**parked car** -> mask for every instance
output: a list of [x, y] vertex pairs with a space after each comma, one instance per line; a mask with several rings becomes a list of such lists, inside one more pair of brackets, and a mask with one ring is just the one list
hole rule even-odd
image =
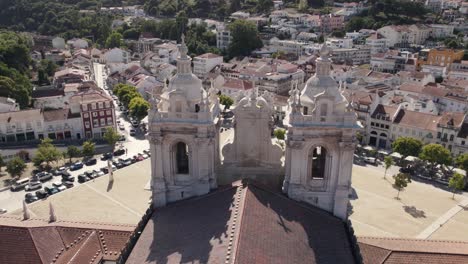
[[62, 185], [56, 188], [60, 191], [60, 192], [65, 190], [68, 188], [66, 186]]
[[124, 166], [128, 166], [132, 164], [133, 164], [132, 159], [130, 158], [128, 158], [121, 161], [122, 162]]
[[25, 201], [26, 203], [30, 203], [38, 200], [38, 198], [35, 194], [31, 193], [27, 193], [25, 196]]
[[112, 158], [112, 153], [109, 152], [107, 153], [102, 154], [100, 159], [103, 161], [107, 160], [111, 158]]
[[118, 125], [118, 128], [121, 130], [125, 130], [125, 128], [123, 124], [122, 123]]
[[82, 174], [81, 174], [79, 175], [78, 176], [78, 181], [79, 183], [83, 183], [88, 181], [90, 180], [86, 175]]
[[70, 170], [73, 171], [78, 170], [83, 168], [83, 163], [81, 162], [77, 162], [75, 163], [70, 166]]
[[48, 196], [53, 195], [59, 192], [57, 188], [53, 187], [44, 187], [44, 190], [50, 195]]
[[365, 157], [364, 160], [364, 162], [372, 165], [376, 165], [377, 163], [377, 161], [375, 157]]
[[70, 175], [71, 176], [62, 176], [62, 182], [68, 181], [69, 182], [73, 182], [75, 181], [75, 177], [74, 177]]
[[62, 182], [60, 181], [55, 181], [57, 182], [53, 182], [52, 184], [55, 188], [56, 187], [62, 186]]
[[414, 173], [413, 167], [412, 169], [409, 165], [408, 167], [403, 167], [398, 170], [402, 173], [406, 173], [411, 175], [415, 174]]
[[17, 180], [10, 188], [11, 191], [19, 191], [25, 188], [29, 183], [30, 179], [29, 178], [25, 178], [23, 179]]
[[63, 186], [67, 187], [65, 188], [70, 188], [74, 187], [74, 183], [70, 181], [64, 181], [63, 184]]
[[69, 169], [66, 167], [59, 167], [61, 168], [54, 169], [52, 172], [53, 175], [55, 176], [59, 176], [61, 175]]
[[94, 174], [98, 177], [105, 175], [106, 174], [102, 171], [99, 171]]
[[125, 149], [121, 148], [119, 149], [115, 151], [114, 151], [113, 155], [116, 156], [120, 156], [125, 154]]
[[143, 153], [148, 154], [150, 153], [150, 150], [149, 149], [145, 149], [144, 151], [143, 149]]
[[86, 177], [90, 177], [93, 173], [93, 171], [89, 170], [90, 171], [85, 171], [84, 174]]
[[126, 139], [125, 135], [121, 134], [119, 138], [119, 141], [125, 141]]
[[130, 130], [130, 136], [135, 136], [136, 134], [136, 130], [132, 128]]
[[53, 178], [53, 175], [51, 173], [45, 172], [40, 172], [35, 175], [36, 180], [37, 178], [38, 180], [43, 182], [49, 180]]
[[90, 158], [91, 159], [87, 159], [85, 162], [86, 167], [87, 166], [91, 166], [96, 164], [97, 162], [96, 158]]
[[0, 214], [4, 214], [7, 213], [7, 209], [0, 208]]
[[143, 159], [146, 159], [150, 157], [146, 154], [144, 154], [142, 155]]
[[39, 190], [35, 192], [36, 195], [38, 199], [43, 199], [49, 196], [48, 192], [47, 192], [44, 190]]
[[25, 186], [25, 191], [32, 191], [37, 190], [42, 188], [42, 186], [41, 182], [30, 182], [29, 184]]
[[132, 123], [132, 126], [136, 128], [137, 127], [140, 125], [140, 122], [136, 120], [132, 120], [131, 125]]
[[72, 175], [70, 173], [66, 171], [67, 172], [63, 172], [62, 174], [62, 178], [65, 177], [69, 177]]

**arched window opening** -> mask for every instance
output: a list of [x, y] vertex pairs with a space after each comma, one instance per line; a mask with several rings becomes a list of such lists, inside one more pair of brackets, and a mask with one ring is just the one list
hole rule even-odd
[[308, 115], [308, 107], [304, 106], [303, 109], [303, 115]]
[[176, 144], [176, 168], [177, 174], [188, 174], [189, 172], [189, 163], [188, 148], [187, 144], [183, 143], [184, 142], [180, 142]]
[[195, 111], [197, 114], [200, 110], [200, 106], [197, 104], [195, 104]]
[[314, 179], [323, 179], [325, 176], [325, 169], [327, 152], [325, 148], [320, 146], [318, 146], [313, 149], [311, 165], [311, 177]]

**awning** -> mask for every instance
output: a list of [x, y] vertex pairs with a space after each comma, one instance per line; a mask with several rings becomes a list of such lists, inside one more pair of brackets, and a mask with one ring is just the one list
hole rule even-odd
[[410, 161], [411, 162], [419, 160], [419, 158], [417, 157], [411, 156], [409, 156], [405, 158], [405, 161]]
[[397, 152], [393, 152], [390, 156], [394, 158], [402, 159], [400, 158], [402, 158], [402, 155], [401, 154]]

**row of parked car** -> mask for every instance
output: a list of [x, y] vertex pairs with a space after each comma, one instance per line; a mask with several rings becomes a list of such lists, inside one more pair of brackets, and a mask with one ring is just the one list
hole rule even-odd
[[[51, 173], [45, 172], [39, 175], [47, 175], [50, 179], [54, 176], [61, 176], [61, 181], [55, 181], [52, 187], [45, 187], [42, 190], [42, 185], [40, 181], [29, 181], [29, 179], [22, 179], [26, 181], [25, 191], [33, 191], [38, 190], [34, 193], [29, 193], [25, 194], [25, 202], [30, 203], [65, 190], [74, 186], [75, 178], [68, 171], [68, 167], [60, 167]], [[122, 159], [124, 158], [112, 159], [112, 169], [113, 171], [130, 165], [137, 162], [141, 161], [150, 157], [150, 153], [149, 150], [144, 150], [143, 153], [139, 153], [130, 158]], [[99, 177], [109, 173], [109, 168], [106, 165], [98, 170], [90, 170], [80, 174], [76, 177], [79, 183], [83, 183]], [[70, 171], [73, 165], [76, 170], [83, 168], [83, 163], [78, 161], [70, 166]], [[88, 160], [84, 162], [87, 166], [96, 164], [97, 160], [93, 158], [93, 162]], [[105, 160], [111, 157], [110, 153], [106, 153], [101, 156], [101, 160]]]

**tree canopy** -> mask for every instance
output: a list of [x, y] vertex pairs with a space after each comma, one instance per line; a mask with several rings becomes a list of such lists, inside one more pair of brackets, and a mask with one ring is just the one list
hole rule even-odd
[[119, 48], [122, 46], [123, 42], [122, 40], [123, 38], [122, 34], [121, 34], [117, 32], [112, 32], [114, 33], [110, 34], [106, 40], [106, 47], [109, 48]]
[[448, 187], [452, 189], [453, 194], [452, 199], [454, 199], [455, 195], [456, 192], [461, 191], [464, 189], [465, 185], [465, 178], [462, 174], [458, 173], [454, 173], [454, 175], [450, 178], [449, 182]]
[[459, 155], [456, 159], [455, 162], [457, 166], [461, 169], [462, 169], [468, 172], [468, 153], [464, 153], [466, 154]]
[[113, 153], [116, 144], [118, 141], [120, 137], [119, 133], [112, 127], [107, 127], [103, 136], [103, 137], [111, 147]]
[[36, 154], [33, 159], [34, 165], [39, 167], [40, 166], [44, 163], [46, 163], [47, 167], [50, 167], [50, 163], [53, 162], [57, 162], [62, 156], [61, 152], [52, 144], [52, 140], [48, 138], [42, 140], [38, 147]]
[[26, 168], [26, 164], [25, 163], [22, 159], [18, 157], [15, 157], [9, 161], [6, 166], [6, 171], [13, 177], [18, 177], [22, 175]]
[[263, 44], [259, 36], [258, 30], [255, 24], [249, 21], [243, 20], [237, 20], [232, 23], [229, 26], [231, 32], [232, 40], [228, 49], [230, 57], [243, 56], [248, 56], [254, 50], [263, 47]]
[[400, 137], [392, 143], [392, 150], [399, 153], [405, 157], [409, 156], [413, 156], [418, 157], [421, 151], [423, 144], [420, 140], [414, 138], [408, 137]]
[[450, 164], [452, 159], [451, 156], [450, 151], [441, 145], [439, 144], [428, 144], [423, 147], [420, 155], [419, 156], [421, 159], [426, 161], [434, 165], [438, 164], [443, 165], [448, 165]]
[[87, 140], [89, 141], [85, 141], [82, 146], [82, 152], [83, 156], [88, 158], [93, 156], [95, 153], [95, 143], [91, 142], [93, 141]]
[[130, 114], [137, 119], [140, 120], [147, 116], [150, 105], [145, 99], [140, 96], [131, 99], [129, 106]]
[[393, 176], [394, 180], [394, 184], [393, 187], [398, 190], [398, 193], [396, 198], [399, 199], [399, 193], [405, 189], [407, 187], [408, 183], [411, 183], [411, 180], [410, 175], [409, 175], [405, 173], [398, 173], [398, 174]]

